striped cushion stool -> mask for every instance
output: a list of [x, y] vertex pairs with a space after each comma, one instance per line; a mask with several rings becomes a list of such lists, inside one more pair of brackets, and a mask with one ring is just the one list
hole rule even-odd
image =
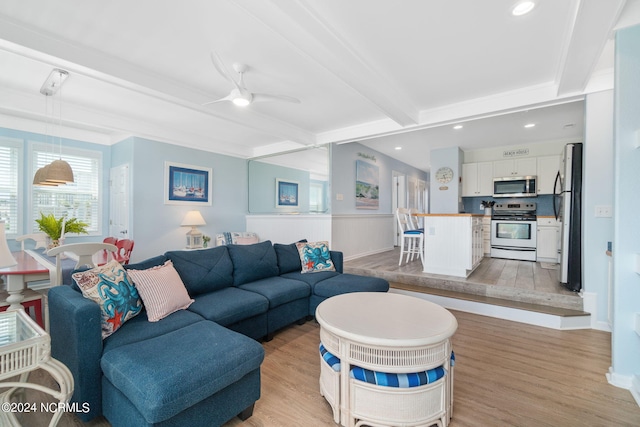
[[[455, 356], [452, 351], [449, 372], [442, 365], [425, 371], [410, 373], [390, 373], [373, 371], [356, 366], [350, 367], [350, 416], [356, 427], [367, 425], [395, 425], [412, 426], [437, 424], [441, 427], [447, 426], [451, 416], [453, 397], [453, 386], [452, 381]], [[320, 343], [321, 371], [320, 385], [321, 393], [332, 406], [335, 422], [339, 423], [340, 370], [341, 366], [339, 358], [326, 350]]]
[[326, 350], [322, 343], [321, 343], [319, 347], [321, 363], [320, 364], [320, 392], [331, 406], [335, 423], [340, 423], [340, 369], [341, 371], [340, 359]]

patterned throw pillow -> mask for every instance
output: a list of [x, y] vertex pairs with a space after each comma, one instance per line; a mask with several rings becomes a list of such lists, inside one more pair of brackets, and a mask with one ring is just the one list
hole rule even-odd
[[159, 321], [170, 314], [182, 309], [188, 308], [194, 301], [189, 295], [182, 280], [173, 265], [172, 261], [168, 260], [163, 265], [154, 267], [144, 270], [139, 270], [129, 269], [128, 272], [141, 297], [147, 312], [148, 321], [152, 322]]
[[330, 255], [328, 244], [325, 240], [320, 242], [300, 242], [296, 243], [302, 266], [302, 273], [325, 271], [336, 271]]
[[94, 301], [100, 306], [102, 320], [101, 324], [102, 330], [102, 339], [106, 338], [112, 334], [128, 320], [134, 317], [141, 312], [142, 304], [136, 289], [131, 283], [122, 265], [113, 260], [105, 265], [81, 272], [75, 273], [72, 276], [84, 297]]

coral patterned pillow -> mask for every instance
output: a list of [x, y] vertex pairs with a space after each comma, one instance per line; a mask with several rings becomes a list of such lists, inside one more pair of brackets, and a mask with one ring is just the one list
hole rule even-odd
[[141, 297], [147, 312], [148, 321], [152, 322], [159, 321], [170, 314], [182, 309], [188, 308], [194, 301], [189, 295], [182, 280], [173, 265], [172, 261], [168, 260], [163, 265], [154, 267], [144, 270], [139, 270], [129, 269], [128, 272]]
[[328, 244], [325, 240], [320, 242], [300, 242], [296, 243], [302, 266], [302, 273], [316, 272], [321, 271], [336, 271], [330, 255]]
[[84, 296], [100, 305], [101, 315], [102, 339], [106, 338], [112, 334], [128, 320], [140, 313], [142, 309], [142, 304], [136, 289], [131, 283], [122, 265], [113, 260], [105, 265], [81, 272], [75, 273], [72, 276]]

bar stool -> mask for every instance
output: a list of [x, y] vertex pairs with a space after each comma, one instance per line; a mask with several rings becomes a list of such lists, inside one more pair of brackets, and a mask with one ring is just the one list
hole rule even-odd
[[406, 253], [406, 263], [410, 260], [412, 261], [415, 255], [417, 255], [419, 259], [422, 259], [422, 250], [424, 243], [424, 230], [416, 229], [413, 228], [413, 224], [409, 214], [409, 210], [405, 208], [397, 208], [396, 213], [396, 217], [398, 222], [399, 232], [402, 233], [401, 250], [399, 264], [401, 266], [403, 257]]

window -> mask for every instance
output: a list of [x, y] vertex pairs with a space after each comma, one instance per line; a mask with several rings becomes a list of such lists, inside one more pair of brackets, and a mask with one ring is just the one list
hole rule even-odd
[[100, 152], [67, 148], [62, 149], [62, 156], [57, 149], [53, 152], [50, 145], [34, 143], [32, 147], [31, 178], [39, 168], [59, 158], [68, 162], [74, 173], [74, 183], [54, 187], [44, 186], [32, 186], [31, 221], [31, 232], [37, 232], [38, 228], [35, 219], [40, 217], [40, 213], [47, 214], [52, 213], [57, 217], [74, 217], [88, 224], [87, 231], [91, 234], [101, 234], [101, 204], [100, 189], [102, 156]]
[[20, 219], [18, 216], [19, 194], [18, 190], [19, 174], [19, 168], [22, 149], [21, 142], [9, 139], [3, 138], [0, 141], [0, 220], [5, 222], [6, 234], [17, 234], [20, 226]]

